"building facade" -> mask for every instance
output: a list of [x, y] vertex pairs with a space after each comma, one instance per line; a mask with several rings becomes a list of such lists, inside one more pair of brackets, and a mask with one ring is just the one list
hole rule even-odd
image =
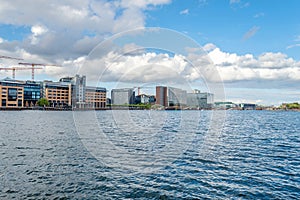
[[88, 108], [94, 108], [98, 109], [105, 108], [106, 106], [106, 90], [105, 88], [95, 87], [86, 87], [85, 90], [85, 107]]
[[155, 97], [154, 95], [150, 95], [142, 94], [135, 97], [135, 103], [138, 104], [154, 104], [155, 102]]
[[187, 92], [184, 90], [177, 88], [172, 87], [168, 87], [168, 106], [170, 107], [174, 106], [178, 106], [183, 107], [181, 106], [186, 106], [187, 102]]
[[168, 105], [168, 92], [167, 87], [163, 86], [156, 86], [156, 104], [158, 104], [162, 106], [167, 107]]
[[123, 88], [121, 89], [112, 89], [111, 92], [111, 100], [113, 105], [121, 105], [134, 104], [135, 102], [135, 94], [134, 89], [130, 88]]
[[101, 87], [96, 87], [86, 86], [86, 76], [81, 76], [77, 75], [73, 77], [64, 77], [59, 80], [59, 82], [44, 82], [44, 91], [43, 93], [45, 98], [49, 101], [51, 106], [56, 107], [70, 107], [74, 109], [102, 109], [106, 107], [106, 89]]
[[69, 77], [61, 78], [58, 82], [48, 81], [41, 82], [29, 81], [24, 81], [14, 80], [7, 78], [0, 81], [0, 108], [25, 108], [37, 106], [38, 99], [45, 98], [49, 101], [51, 107], [81, 109], [89, 108], [98, 109], [102, 109], [106, 107], [106, 89], [101, 87], [92, 87], [86, 86], [86, 77], [77, 75], [74, 77]]
[[194, 90], [196, 91], [193, 93], [187, 93], [187, 106], [190, 108], [195, 109], [209, 109], [213, 107], [214, 103], [214, 96], [212, 93], [208, 93], [206, 92], [202, 93], [198, 90]]
[[43, 87], [43, 97], [47, 99], [49, 102], [50, 103], [50, 107], [71, 107], [72, 103], [71, 99], [72, 95], [72, 88], [71, 84], [69, 84], [62, 82], [44, 82]]
[[23, 84], [24, 92], [24, 107], [32, 107], [37, 106], [38, 99], [39, 100], [42, 96], [42, 83], [40, 82], [30, 81], [26, 81], [24, 85]]
[[1, 107], [10, 108], [23, 108], [24, 106], [24, 90], [23, 83], [15, 81], [13, 80], [5, 79], [0, 81], [0, 94], [1, 92], [0, 101], [0, 105]]

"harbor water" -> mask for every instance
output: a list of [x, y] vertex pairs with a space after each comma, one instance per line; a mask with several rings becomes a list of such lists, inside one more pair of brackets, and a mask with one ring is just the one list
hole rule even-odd
[[0, 111], [0, 199], [163, 199], [299, 199], [300, 195], [300, 112], [274, 111], [163, 111], [141, 110], [131, 111], [127, 110], [109, 111]]

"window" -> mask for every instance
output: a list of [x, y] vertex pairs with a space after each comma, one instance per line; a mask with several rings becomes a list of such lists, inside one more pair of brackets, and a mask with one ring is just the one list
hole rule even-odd
[[8, 91], [8, 99], [9, 101], [13, 101], [17, 99], [17, 89], [15, 88], [9, 88]]

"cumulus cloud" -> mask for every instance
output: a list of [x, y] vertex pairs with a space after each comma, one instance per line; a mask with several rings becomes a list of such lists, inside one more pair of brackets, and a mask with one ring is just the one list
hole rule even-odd
[[37, 55], [45, 58], [50, 61], [55, 62], [62, 59], [75, 59], [87, 54], [100, 42], [104, 39], [116, 33], [140, 27], [144, 27], [146, 18], [144, 11], [155, 8], [157, 6], [170, 3], [172, 0], [137, 0], [139, 1], [125, 0], [112, 1], [104, 0], [76, 0], [72, 1], [66, 0], [54, 0], [49, 3], [49, 1], [43, 0], [38, 1], [34, 0], [28, 0], [25, 4], [23, 0], [8, 1], [0, 0], [0, 23], [23, 27], [31, 27], [31, 32], [27, 33], [28, 37], [24, 38], [23, 41], [2, 41], [0, 48], [8, 51], [8, 53], [14, 52], [18, 49], [22, 49], [30, 54]]
[[260, 28], [261, 27], [253, 26], [250, 30], [245, 33], [243, 37], [244, 40], [247, 40], [254, 36]]
[[31, 27], [32, 36], [31, 39], [31, 44], [36, 45], [39, 41], [39, 37], [47, 33], [48, 29], [45, 26], [41, 25], [35, 25]]
[[267, 80], [300, 81], [300, 62], [296, 61], [293, 59], [282, 53], [276, 53], [270, 52], [264, 53], [256, 57], [251, 54], [239, 55], [235, 53], [229, 53], [221, 51], [217, 46], [215, 49], [211, 50], [208, 54], [211, 59], [214, 63], [218, 70], [223, 81], [226, 82], [252, 80]]

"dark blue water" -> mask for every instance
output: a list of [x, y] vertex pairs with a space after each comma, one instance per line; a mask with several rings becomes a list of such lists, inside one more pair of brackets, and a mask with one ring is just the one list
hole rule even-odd
[[300, 195], [300, 112], [244, 111], [213, 112], [209, 111], [131, 111], [113, 111], [85, 112], [27, 111], [8, 112], [0, 111], [0, 199], [155, 199], [299, 199]]

